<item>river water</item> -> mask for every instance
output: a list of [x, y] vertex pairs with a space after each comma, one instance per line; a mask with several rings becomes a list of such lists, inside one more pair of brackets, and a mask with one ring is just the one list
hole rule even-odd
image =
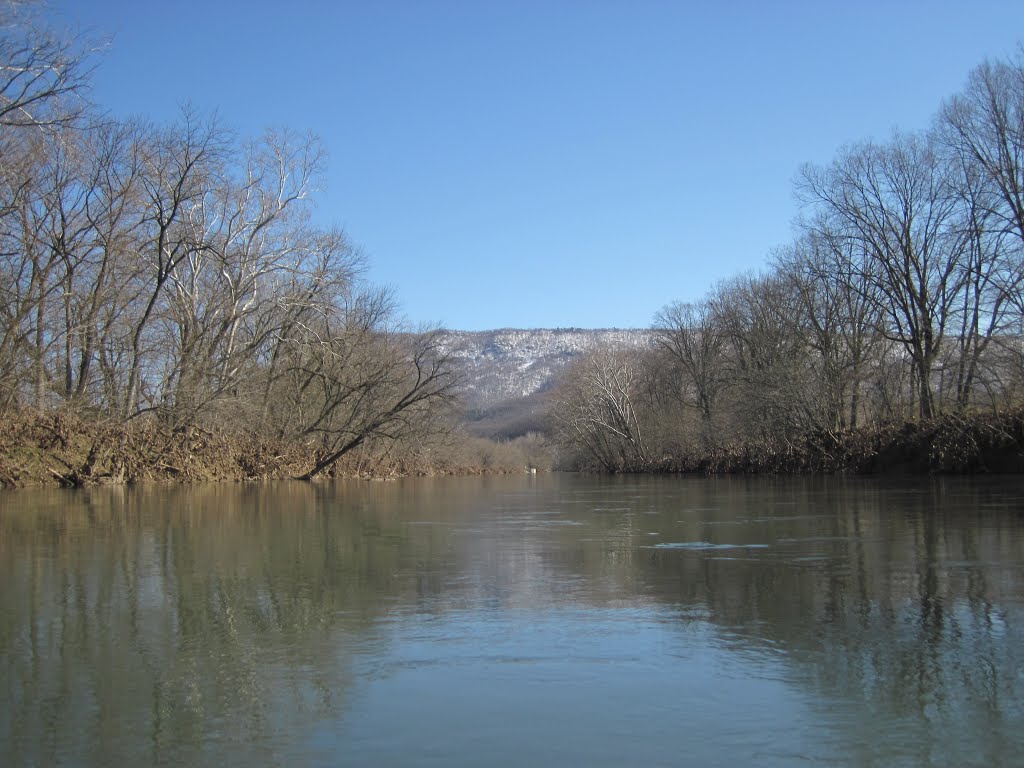
[[1024, 765], [1024, 487], [1019, 478], [982, 481], [923, 478], [910, 481], [624, 478], [545, 475], [312, 484], [215, 485], [9, 492], [0, 497], [0, 765], [578, 766], [969, 766]]

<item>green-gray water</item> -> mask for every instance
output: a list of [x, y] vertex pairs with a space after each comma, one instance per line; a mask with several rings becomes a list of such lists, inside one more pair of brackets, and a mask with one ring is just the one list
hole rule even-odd
[[567, 766], [1024, 765], [1024, 489], [1019, 480], [807, 481], [593, 478], [555, 476], [326, 484], [220, 485], [7, 493], [0, 500], [0, 765]]

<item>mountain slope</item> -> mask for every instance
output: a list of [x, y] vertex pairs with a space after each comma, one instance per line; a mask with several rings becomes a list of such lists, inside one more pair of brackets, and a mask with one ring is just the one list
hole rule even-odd
[[547, 406], [547, 394], [554, 388], [563, 372], [586, 350], [599, 345], [623, 348], [642, 348], [651, 345], [651, 331], [636, 329], [503, 329], [477, 332], [447, 331], [445, 344], [463, 367], [465, 378], [462, 395], [470, 431], [481, 436], [507, 438], [543, 429], [543, 413]]

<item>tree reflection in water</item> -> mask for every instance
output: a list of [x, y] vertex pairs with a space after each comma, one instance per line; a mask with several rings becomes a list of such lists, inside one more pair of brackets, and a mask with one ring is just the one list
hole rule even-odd
[[[726, 654], [769, 659], [819, 712], [825, 753], [851, 764], [1006, 764], [1023, 748], [1021, 599], [1024, 594], [1024, 525], [1014, 484], [927, 480], [908, 485], [860, 482], [544, 477], [460, 479], [385, 483], [218, 485], [23, 492], [0, 498], [0, 696], [0, 762], [7, 764], [171, 764], [306, 760], [320, 747], [329, 763], [338, 744], [317, 744], [318, 734], [342, 724], [379, 678], [400, 668], [401, 627], [417, 626], [415, 641], [463, 650], [467, 640], [452, 629], [469, 616], [523, 616], [566, 624], [558, 647], [525, 649], [492, 632], [483, 642], [547, 663], [570, 644], [581, 611], [610, 616], [669, 616], [682, 644], [708, 643]], [[651, 661], [672, 672], [668, 658]]]

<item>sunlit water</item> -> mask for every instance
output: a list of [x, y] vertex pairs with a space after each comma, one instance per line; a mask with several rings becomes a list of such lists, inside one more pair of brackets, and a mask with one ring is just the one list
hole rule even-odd
[[221, 485], [8, 493], [0, 497], [0, 765], [733, 766], [987, 766], [1024, 765], [1024, 490], [1019, 479], [981, 481], [924, 479], [885, 484], [854, 480], [713, 480], [662, 478], [540, 477], [415, 480], [384, 483]]

